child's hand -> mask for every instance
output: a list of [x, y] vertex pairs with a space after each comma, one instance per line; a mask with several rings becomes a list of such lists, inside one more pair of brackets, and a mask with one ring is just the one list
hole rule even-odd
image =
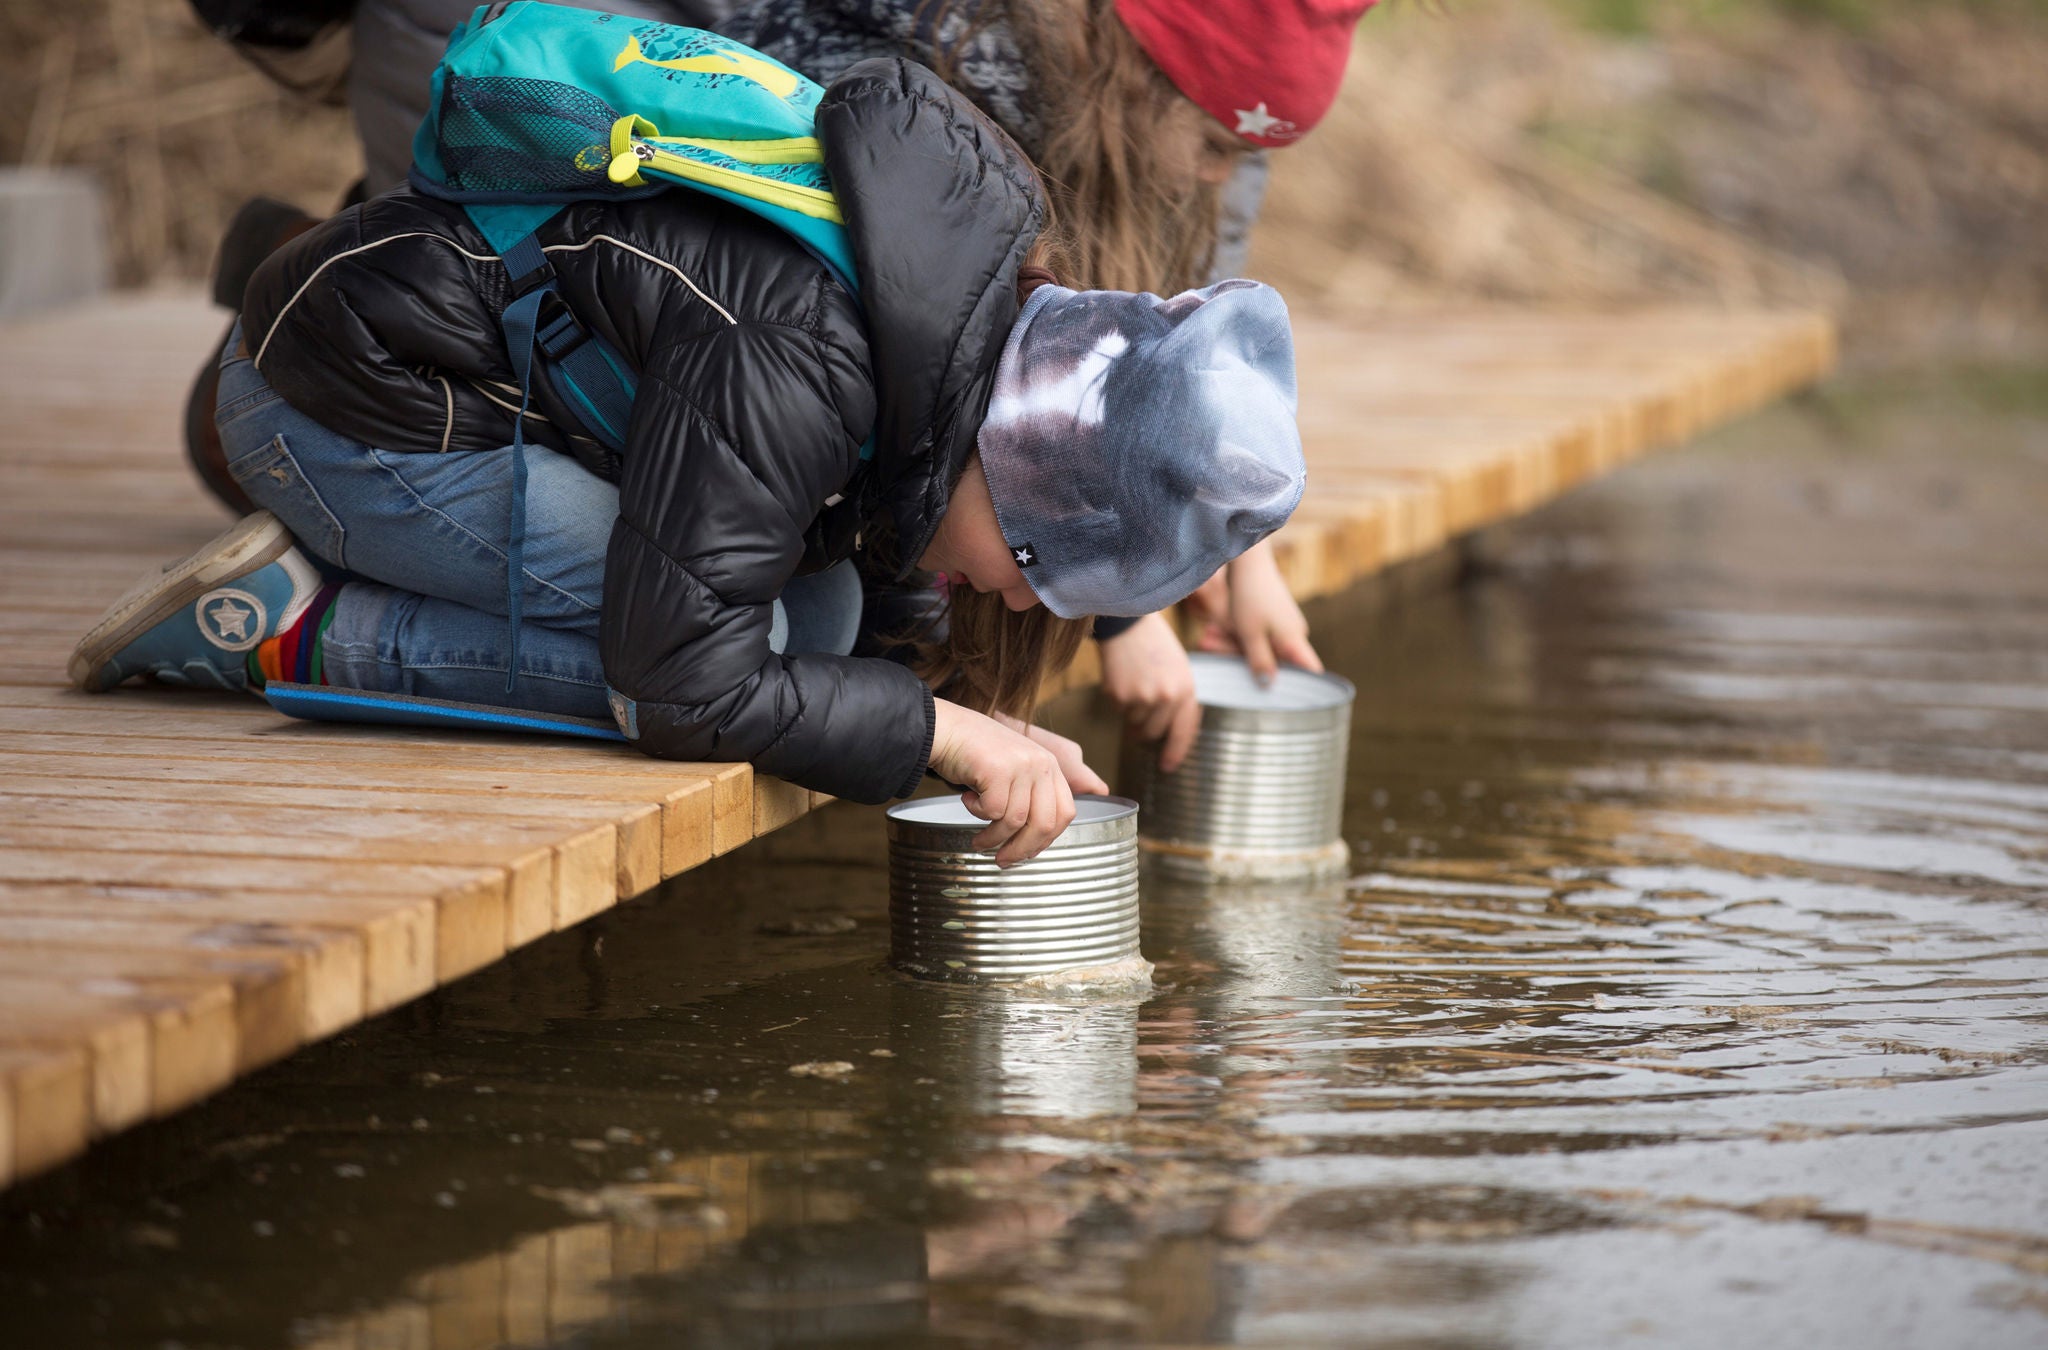
[[982, 715], [943, 699], [936, 700], [934, 742], [929, 766], [945, 779], [968, 787], [962, 801], [970, 812], [992, 822], [971, 841], [975, 849], [996, 849], [996, 864], [1007, 868], [1037, 855], [1072, 821], [1076, 809], [1066, 775], [1053, 750]]
[[1043, 728], [997, 712], [993, 717], [997, 722], [1050, 750], [1059, 764], [1071, 791], [1077, 794], [1108, 794], [1108, 784], [1086, 765], [1081, 747], [1074, 741]]
[[1210, 619], [1197, 644], [1204, 651], [1242, 654], [1260, 682], [1271, 681], [1282, 661], [1320, 674], [1324, 667], [1308, 638], [1308, 624], [1280, 572], [1268, 542], [1261, 542], [1229, 565], [1223, 615], [1217, 615], [1213, 593], [1206, 586], [1200, 606]]
[[1165, 740], [1159, 763], [1162, 771], [1170, 773], [1181, 767], [1200, 730], [1201, 711], [1196, 699], [1193, 673], [1184, 648], [1165, 615], [1153, 614], [1140, 619], [1129, 629], [1101, 644], [1104, 692], [1123, 710], [1129, 724], [1141, 741]]

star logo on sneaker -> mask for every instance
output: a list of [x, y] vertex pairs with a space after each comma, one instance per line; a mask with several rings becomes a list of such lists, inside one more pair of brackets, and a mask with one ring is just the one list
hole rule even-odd
[[209, 643], [228, 652], [243, 652], [254, 648], [265, 636], [267, 629], [267, 610], [261, 601], [251, 593], [237, 588], [218, 588], [201, 597], [195, 606], [194, 613], [198, 627]]
[[1012, 548], [1013, 559], [1020, 568], [1028, 568], [1036, 565], [1039, 560], [1037, 552], [1029, 543]]

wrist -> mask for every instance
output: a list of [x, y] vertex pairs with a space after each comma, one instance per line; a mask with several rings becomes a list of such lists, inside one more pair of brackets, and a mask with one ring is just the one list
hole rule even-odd
[[935, 767], [952, 755], [959, 733], [961, 716], [967, 710], [946, 699], [934, 697], [932, 704], [932, 741], [928, 762]]
[[1264, 570], [1262, 564], [1270, 562], [1270, 554], [1266, 552], [1268, 546], [1264, 540], [1226, 564], [1225, 571], [1227, 577], [1234, 582], [1238, 577]]

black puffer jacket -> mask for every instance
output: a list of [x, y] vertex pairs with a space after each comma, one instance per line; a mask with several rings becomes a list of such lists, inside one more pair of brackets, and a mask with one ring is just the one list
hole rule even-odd
[[[621, 485], [621, 515], [609, 543], [600, 643], [608, 683], [635, 703], [639, 746], [661, 757], [749, 762], [787, 780], [859, 801], [879, 801], [911, 791], [926, 769], [934, 727], [931, 695], [909, 671], [887, 660], [770, 653], [771, 604], [791, 576], [848, 557], [862, 528], [889, 521], [908, 560], [920, 555], [972, 450], [1002, 347], [1017, 314], [1016, 272], [1043, 219], [1035, 175], [1008, 139], [927, 69], [901, 60], [858, 65], [830, 88], [817, 117], [827, 161], [851, 234], [863, 291], [858, 304], [800, 245], [753, 215], [686, 189], [631, 203], [573, 205], [540, 231], [569, 307], [635, 364], [641, 383], [621, 463], [555, 429], [560, 415], [539, 381], [528, 438], [572, 453]], [[509, 445], [518, 394], [498, 323], [509, 290], [504, 266], [458, 208], [401, 190], [345, 212], [272, 258], [249, 284], [243, 330], [262, 373], [289, 403], [336, 431], [383, 448], [424, 453], [492, 450]], [[863, 470], [858, 450], [873, 428], [879, 451]]]

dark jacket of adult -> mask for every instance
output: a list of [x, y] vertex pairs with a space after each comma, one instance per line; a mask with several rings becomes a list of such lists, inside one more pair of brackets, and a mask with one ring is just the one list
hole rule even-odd
[[[637, 745], [670, 759], [746, 761], [795, 783], [861, 801], [906, 794], [924, 774], [932, 743], [933, 698], [916, 676], [890, 660], [770, 653], [771, 604], [789, 577], [849, 557], [864, 531], [886, 523], [906, 560], [920, 555], [972, 450], [1004, 342], [1017, 314], [1016, 273], [1044, 215], [1034, 173], [1006, 137], [927, 69], [898, 59], [858, 64], [830, 88], [818, 112], [819, 135], [851, 235], [862, 287], [859, 302], [787, 234], [740, 209], [682, 188], [636, 202], [573, 205], [540, 231], [569, 307], [627, 356], [641, 381], [622, 457], [559, 430], [570, 423], [539, 380], [527, 437], [569, 453], [621, 486], [621, 514], [609, 542], [600, 641], [607, 682], [636, 705]], [[349, 210], [290, 245], [258, 271], [245, 296], [244, 334], [260, 370], [287, 402], [336, 431], [381, 448], [407, 452], [496, 451], [510, 444], [518, 394], [498, 323], [509, 293], [505, 267], [458, 208], [402, 189]], [[858, 450], [873, 429], [878, 453], [864, 468]]]

